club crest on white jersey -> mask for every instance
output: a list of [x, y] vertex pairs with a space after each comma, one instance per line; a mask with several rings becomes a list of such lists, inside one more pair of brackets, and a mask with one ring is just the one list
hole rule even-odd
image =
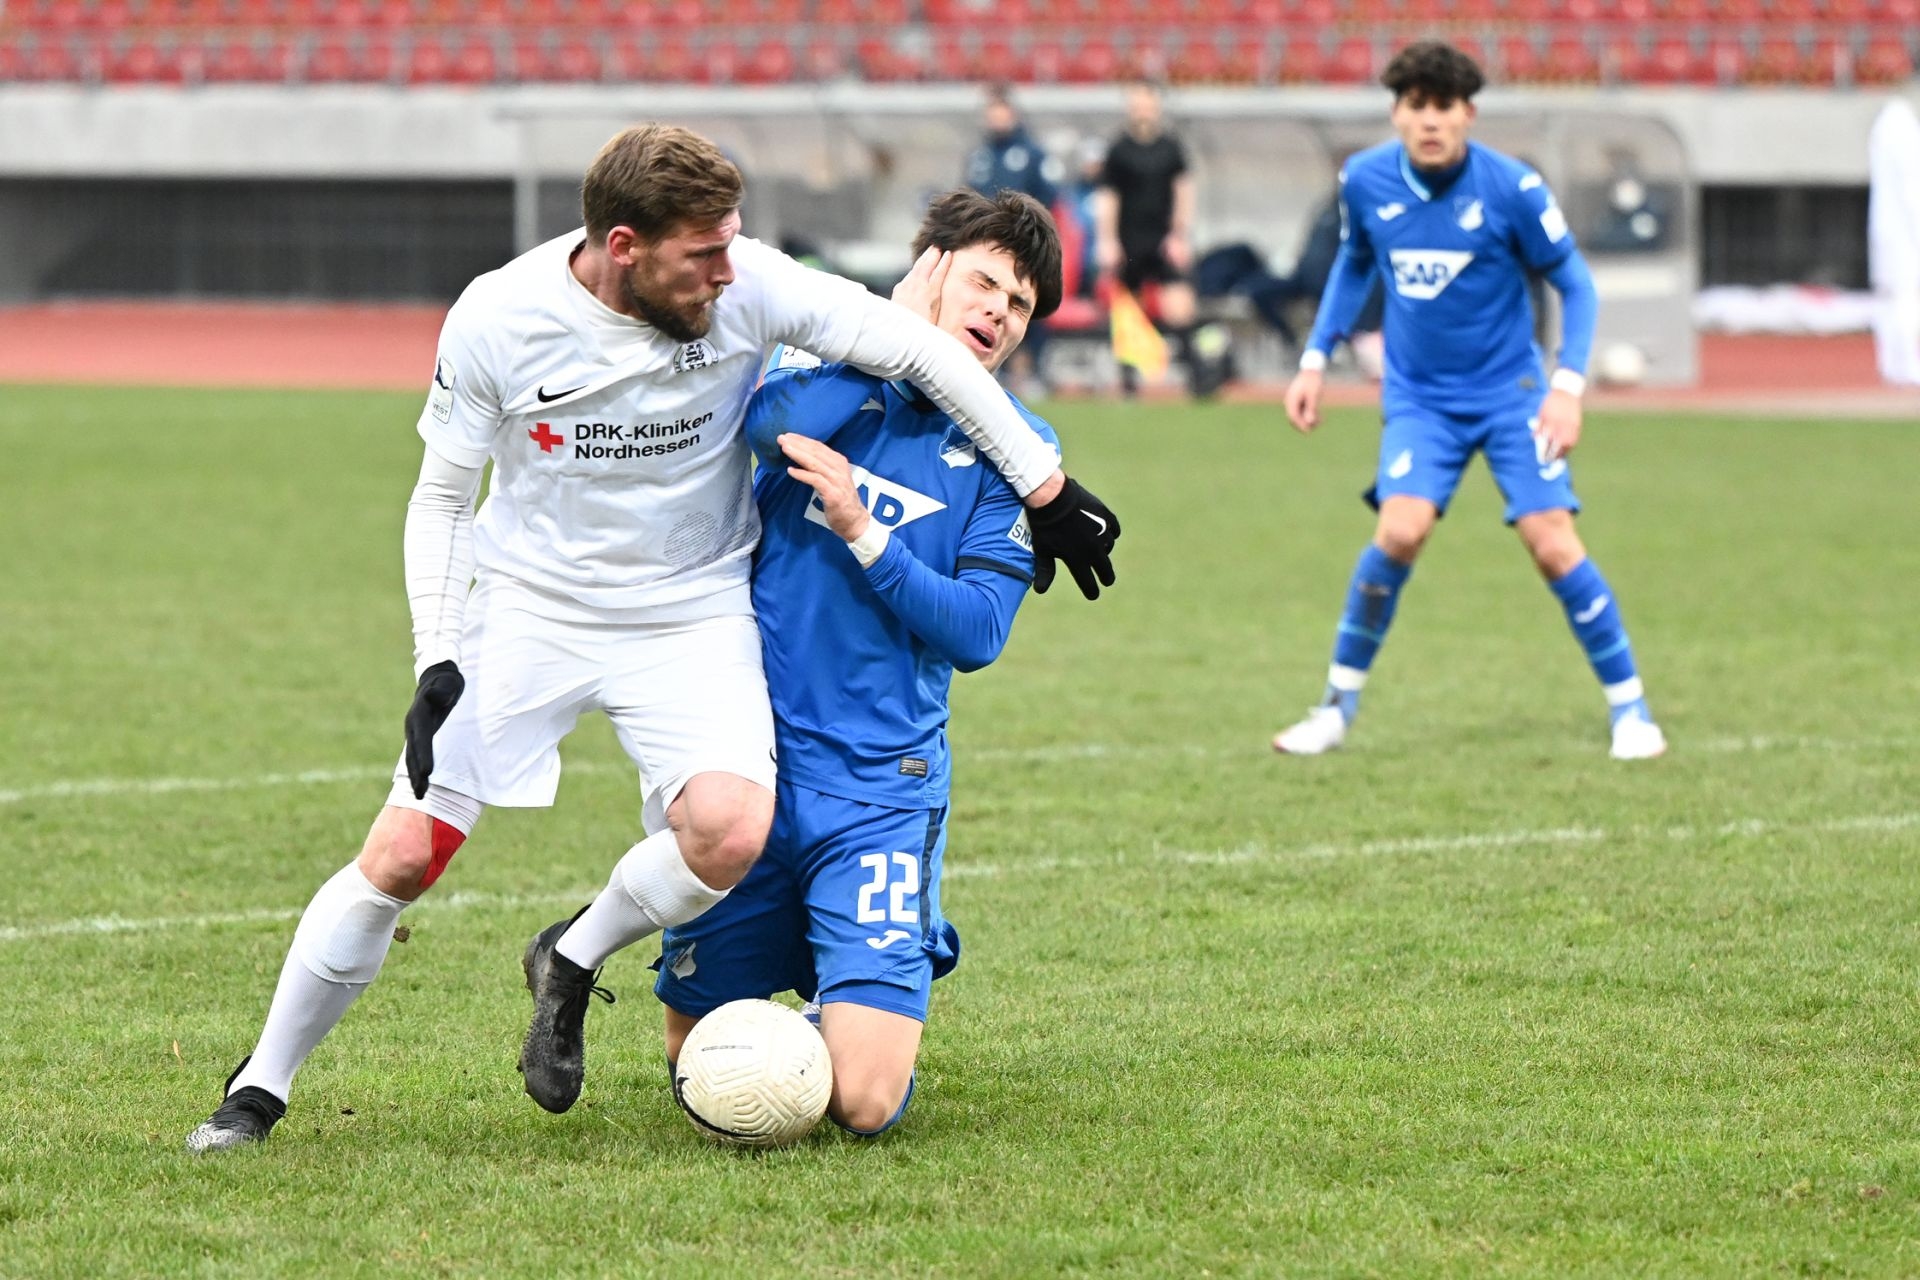
[[[875, 520], [889, 529], [898, 529], [916, 520], [945, 509], [945, 503], [855, 465], [851, 467], [851, 474], [860, 499]], [[823, 527], [828, 526], [823, 505], [817, 495], [808, 502], [804, 518]]]
[[698, 339], [682, 345], [677, 352], [674, 363], [675, 372], [684, 372], [705, 368], [713, 364], [716, 359], [713, 347], [703, 339]]
[[1392, 249], [1389, 254], [1396, 290], [1401, 296], [1416, 300], [1430, 300], [1435, 298], [1461, 273], [1475, 255], [1470, 251], [1403, 249]]

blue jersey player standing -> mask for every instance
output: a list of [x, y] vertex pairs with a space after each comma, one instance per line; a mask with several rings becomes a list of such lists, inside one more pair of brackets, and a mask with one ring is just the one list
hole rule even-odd
[[[1342, 744], [1416, 558], [1475, 452], [1483, 452], [1506, 501], [1506, 514], [1560, 603], [1605, 692], [1611, 718], [1611, 754], [1619, 760], [1658, 757], [1667, 745], [1648, 708], [1615, 594], [1584, 548], [1572, 518], [1579, 509], [1566, 462], [1582, 431], [1581, 398], [1597, 308], [1594, 285], [1561, 211], [1540, 176], [1526, 165], [1467, 140], [1483, 75], [1471, 58], [1443, 42], [1412, 44], [1393, 59], [1381, 80], [1395, 95], [1391, 118], [1399, 140], [1356, 153], [1341, 172], [1342, 246], [1297, 375], [1286, 393], [1288, 417], [1302, 433], [1315, 428], [1326, 354], [1353, 322], [1375, 270], [1386, 279], [1384, 423], [1372, 501], [1379, 511], [1375, 534], [1356, 565], [1337, 634], [1324, 702], [1272, 743], [1283, 754], [1320, 754]], [[1528, 282], [1541, 274], [1562, 296], [1564, 333], [1557, 367], [1548, 380], [1535, 344]]]
[[[766, 852], [733, 893], [703, 915], [664, 934], [656, 993], [666, 1005], [666, 1048], [671, 1061], [698, 1018], [727, 1001], [791, 990], [816, 1003], [835, 1071], [829, 1114], [843, 1128], [868, 1136], [892, 1126], [906, 1109], [932, 982], [958, 959], [958, 935], [942, 916], [939, 895], [950, 771], [946, 729], [951, 674], [983, 667], [999, 654], [1035, 570], [1031, 533], [1017, 497], [945, 415], [913, 387], [785, 351], [749, 406], [746, 429], [761, 464], [753, 488], [764, 526], [752, 582], [779, 745], [776, 813]], [[933, 202], [916, 240], [917, 266], [893, 296], [960, 339], [990, 371], [996, 369], [1061, 299], [1061, 247], [1050, 215], [1023, 193], [955, 191]]]

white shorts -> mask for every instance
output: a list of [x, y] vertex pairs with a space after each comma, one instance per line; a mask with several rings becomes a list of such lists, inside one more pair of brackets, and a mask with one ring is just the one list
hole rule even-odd
[[402, 758], [388, 803], [441, 815], [430, 803], [441, 788], [495, 807], [544, 807], [553, 804], [561, 771], [558, 745], [585, 711], [604, 711], [641, 776], [644, 827], [650, 834], [666, 827], [665, 811], [691, 777], [704, 771], [734, 774], [771, 790], [775, 782], [774, 739], [757, 622], [750, 613], [671, 623], [646, 623], [611, 617], [491, 575], [478, 582], [468, 602], [459, 665], [466, 682], [463, 694], [434, 740], [435, 763], [427, 802], [413, 798]]

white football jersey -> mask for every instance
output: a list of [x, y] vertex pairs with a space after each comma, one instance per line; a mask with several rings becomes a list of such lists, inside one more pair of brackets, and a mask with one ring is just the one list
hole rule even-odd
[[737, 236], [730, 247], [736, 277], [716, 302], [708, 335], [686, 344], [606, 307], [572, 276], [569, 261], [585, 232], [574, 230], [474, 280], [453, 306], [442, 329], [432, 387], [417, 429], [429, 447], [454, 463], [475, 468], [494, 461], [492, 484], [474, 524], [475, 565], [600, 610], [642, 609], [659, 621], [748, 612], [750, 558], [760, 536], [742, 420], [767, 348], [782, 341], [814, 350], [845, 351], [853, 341], [867, 296], [863, 286], [807, 268], [761, 242]]

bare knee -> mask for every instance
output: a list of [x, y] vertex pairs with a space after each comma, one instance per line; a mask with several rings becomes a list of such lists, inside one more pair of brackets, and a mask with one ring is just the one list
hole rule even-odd
[[834, 1075], [828, 1112], [839, 1125], [860, 1133], [876, 1133], [896, 1118], [910, 1091], [923, 1026], [917, 1019], [901, 1014], [831, 999], [822, 1008], [821, 1030], [832, 1058]]
[[1575, 528], [1571, 513], [1563, 510], [1536, 513], [1523, 517], [1516, 523], [1516, 527], [1540, 573], [1549, 582], [1557, 581], [1578, 566], [1588, 555]]
[[836, 1064], [836, 1079], [829, 1112], [836, 1123], [854, 1132], [870, 1134], [885, 1128], [896, 1115], [905, 1100], [912, 1072], [897, 1079], [873, 1077], [860, 1080], [850, 1085], [841, 1084]]
[[763, 849], [771, 824], [775, 800], [770, 790], [732, 774], [706, 773], [691, 778], [667, 812], [686, 865], [706, 884], [715, 888], [728, 888], [742, 880]]
[[433, 863], [433, 818], [426, 813], [389, 806], [383, 808], [370, 830], [358, 859], [360, 870], [377, 889], [394, 897], [411, 900], [419, 896], [429, 882], [429, 873]]
[[1196, 296], [1191, 287], [1183, 282], [1171, 282], [1162, 286], [1160, 297], [1160, 310], [1165, 323], [1172, 328], [1185, 328], [1194, 322], [1197, 312]]
[[1373, 543], [1390, 558], [1403, 565], [1410, 565], [1417, 559], [1437, 520], [1437, 511], [1429, 502], [1391, 497], [1381, 507]]

